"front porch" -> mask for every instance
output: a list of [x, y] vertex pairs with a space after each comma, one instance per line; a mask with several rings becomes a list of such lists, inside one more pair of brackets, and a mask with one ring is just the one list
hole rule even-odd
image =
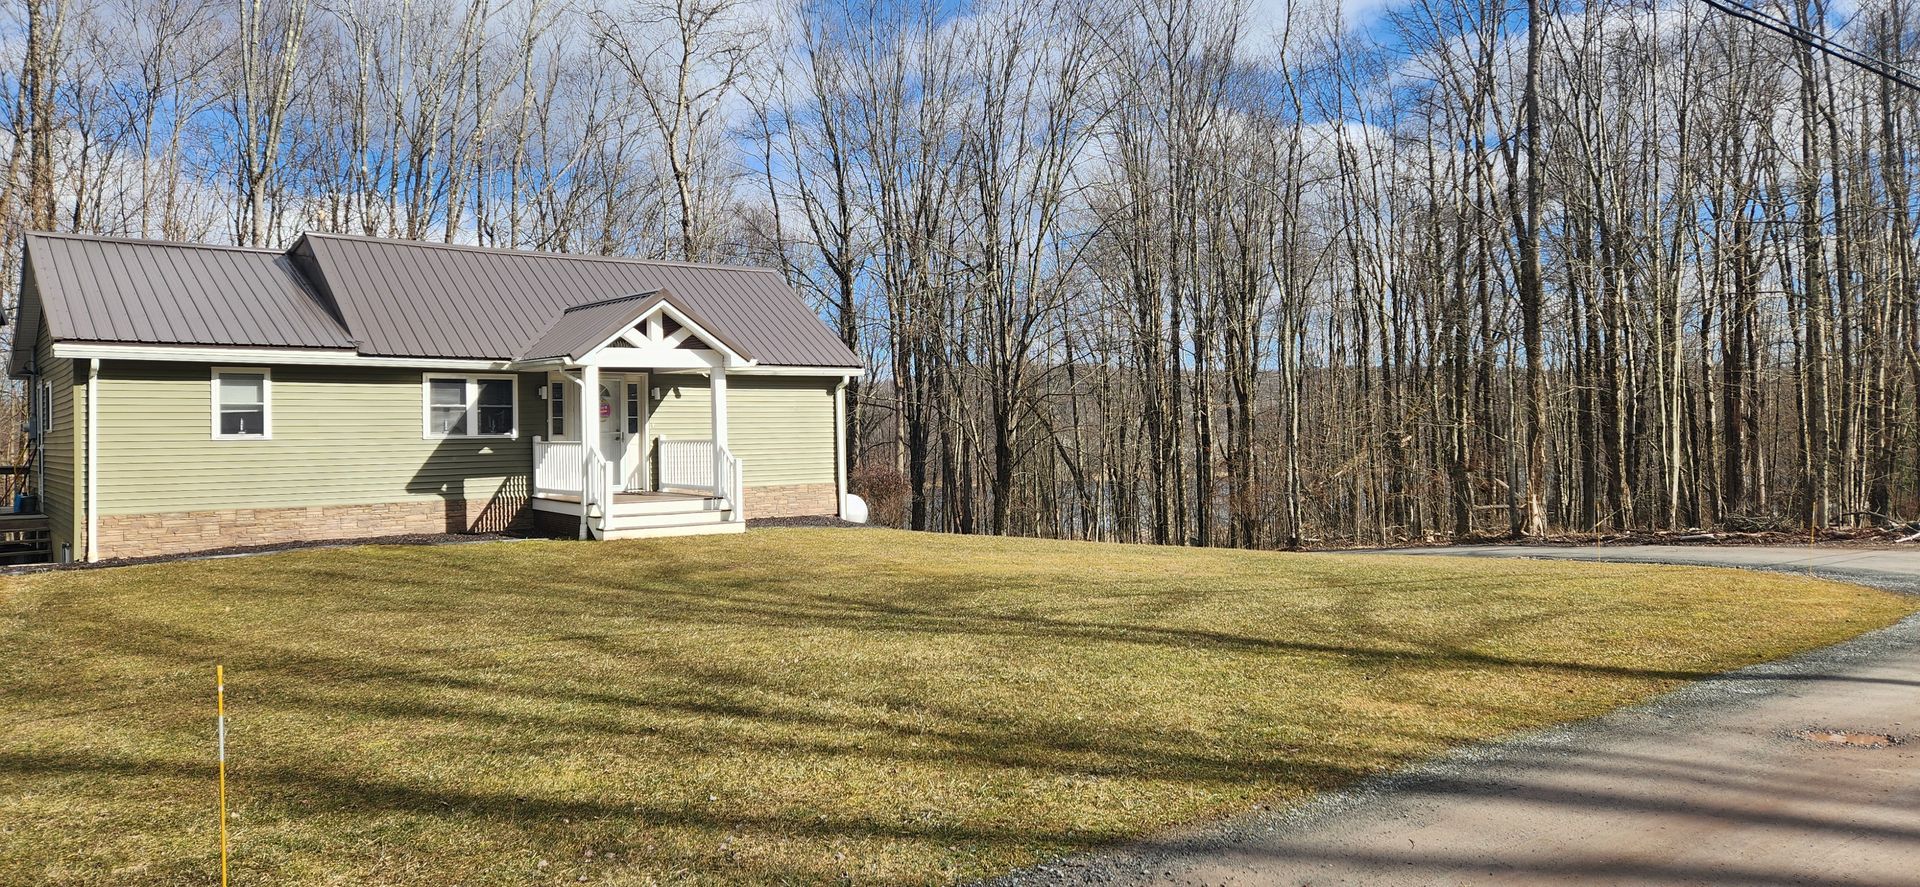
[[610, 539], [743, 532], [745, 522], [732, 519], [733, 511], [726, 499], [708, 494], [658, 491], [620, 491], [613, 494], [610, 506], [603, 512], [598, 509], [583, 512], [579, 497], [558, 491], [550, 491], [531, 500], [531, 507], [538, 512], [586, 520], [592, 538]]
[[[536, 512], [576, 518], [579, 539], [741, 532], [745, 525], [743, 502], [744, 465], [727, 447], [727, 369], [753, 363], [661, 292], [591, 303], [569, 310], [514, 365], [522, 372], [546, 369], [548, 378], [541, 391], [545, 404], [545, 434], [532, 439], [531, 504]], [[658, 408], [687, 394], [685, 380], [705, 376], [704, 438], [686, 420], [690, 408], [680, 408], [670, 436], [651, 426]]]

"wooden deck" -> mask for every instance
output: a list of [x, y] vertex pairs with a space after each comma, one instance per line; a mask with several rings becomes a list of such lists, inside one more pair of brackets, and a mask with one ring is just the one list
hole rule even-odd
[[14, 564], [44, 562], [51, 559], [48, 516], [38, 513], [0, 513], [0, 564]]

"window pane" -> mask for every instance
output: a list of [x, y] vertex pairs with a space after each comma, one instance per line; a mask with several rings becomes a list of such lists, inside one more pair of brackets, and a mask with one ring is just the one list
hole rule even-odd
[[442, 435], [466, 435], [466, 409], [464, 405], [450, 406], [436, 406], [431, 407], [430, 416], [430, 433]]
[[265, 380], [262, 374], [223, 373], [219, 377], [219, 386], [221, 407], [257, 405], [264, 404]]
[[430, 402], [436, 406], [466, 405], [466, 379], [431, 379], [430, 384]]
[[249, 409], [223, 409], [220, 415], [221, 423], [221, 434], [230, 436], [253, 435], [265, 435], [265, 410], [258, 407]]
[[550, 439], [558, 440], [564, 438], [566, 434], [565, 397], [566, 386], [562, 383], [552, 383], [549, 387], [549, 416], [550, 424], [549, 431]]
[[627, 433], [636, 435], [639, 431], [640, 417], [639, 386], [635, 384], [627, 384]]
[[476, 380], [477, 392], [478, 433], [485, 435], [508, 435], [513, 433], [513, 403], [515, 383], [511, 380], [493, 379]]
[[482, 379], [477, 382], [479, 390], [478, 403], [483, 406], [503, 406], [512, 407], [514, 383], [510, 380]]
[[514, 433], [512, 407], [482, 406], [478, 409], [479, 419], [479, 433], [487, 435], [508, 435]]

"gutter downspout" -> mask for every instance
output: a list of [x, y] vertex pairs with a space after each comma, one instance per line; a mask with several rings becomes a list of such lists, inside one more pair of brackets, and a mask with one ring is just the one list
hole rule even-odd
[[837, 506], [837, 516], [844, 519], [847, 512], [848, 493], [847, 480], [847, 459], [845, 393], [847, 386], [847, 377], [842, 376], [836, 387], [834, 397], [835, 458]]
[[86, 461], [85, 482], [86, 486], [85, 559], [88, 563], [96, 562], [98, 555], [97, 539], [98, 509], [97, 475], [99, 380], [100, 358], [90, 358], [89, 363], [87, 392], [85, 457]]
[[[46, 514], [46, 455], [49, 420], [52, 404], [51, 389], [47, 389], [43, 398], [43, 388], [46, 384], [36, 354], [31, 363], [31, 409], [37, 417], [37, 432], [32, 455], [34, 461], [35, 473], [33, 489], [36, 502], [36, 510], [42, 514]], [[51, 551], [51, 542], [49, 538], [49, 560], [57, 559], [57, 552]]]

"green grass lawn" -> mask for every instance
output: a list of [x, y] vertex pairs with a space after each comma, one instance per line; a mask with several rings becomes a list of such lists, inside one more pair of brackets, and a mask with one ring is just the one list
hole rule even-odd
[[228, 670], [235, 884], [456, 884], [954, 881], [1264, 803], [1282, 804], [1466, 741], [1597, 713], [1711, 673], [1837, 641], [1910, 613], [1914, 602], [1856, 587], [1785, 576], [1647, 566], [1260, 553], [956, 537], [875, 530], [774, 529], [727, 537], [607, 543], [529, 542], [441, 547], [367, 547], [0, 579], [0, 884], [217, 884], [213, 663]]

